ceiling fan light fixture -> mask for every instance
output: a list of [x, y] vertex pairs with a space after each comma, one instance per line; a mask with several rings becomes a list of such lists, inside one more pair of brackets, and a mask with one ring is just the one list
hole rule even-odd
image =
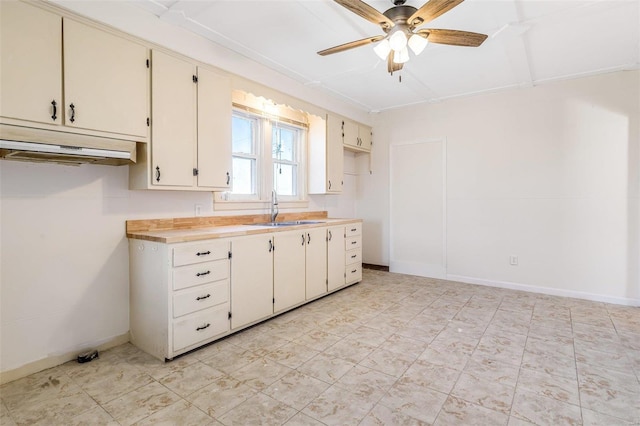
[[408, 62], [410, 58], [409, 55], [407, 47], [405, 45], [405, 47], [395, 54], [393, 60], [394, 63], [401, 64]]
[[379, 59], [386, 60], [388, 55], [391, 50], [390, 44], [388, 39], [384, 39], [378, 43], [377, 44], [373, 49], [376, 54], [376, 55], [381, 58]]
[[419, 55], [426, 47], [428, 43], [427, 39], [417, 34], [413, 34], [408, 41], [408, 45], [409, 47], [415, 55]]
[[407, 39], [406, 35], [403, 30], [398, 30], [393, 33], [389, 38], [389, 42], [391, 49], [397, 52], [399, 52], [407, 47]]

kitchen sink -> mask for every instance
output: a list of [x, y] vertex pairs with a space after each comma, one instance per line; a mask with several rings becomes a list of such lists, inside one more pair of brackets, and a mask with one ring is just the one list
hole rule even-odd
[[314, 224], [324, 223], [323, 221], [307, 220], [301, 220], [297, 221], [292, 221], [274, 222], [252, 223], [246, 225], [258, 226], [281, 227], [301, 225], [305, 225]]

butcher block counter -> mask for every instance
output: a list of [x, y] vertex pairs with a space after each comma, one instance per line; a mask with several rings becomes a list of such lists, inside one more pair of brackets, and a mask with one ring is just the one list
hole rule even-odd
[[165, 219], [135, 220], [126, 221], [126, 238], [167, 243], [175, 243], [261, 234], [310, 228], [362, 223], [362, 219], [327, 218], [327, 211], [318, 212], [288, 213], [278, 215], [276, 222], [286, 222], [301, 221], [308, 222], [315, 221], [319, 223], [306, 223], [284, 226], [260, 226], [261, 223], [266, 223], [270, 221], [269, 215], [214, 216], [208, 217], [196, 217]]

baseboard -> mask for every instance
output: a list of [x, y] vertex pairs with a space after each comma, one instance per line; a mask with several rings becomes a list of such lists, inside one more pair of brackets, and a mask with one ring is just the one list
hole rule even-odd
[[582, 299], [587, 300], [614, 304], [639, 307], [640, 305], [640, 299], [614, 297], [598, 294], [536, 286], [518, 283], [490, 280], [459, 275], [447, 274], [446, 278], [447, 280], [479, 285], [517, 290], [550, 295]]
[[[0, 384], [4, 384], [27, 376], [65, 363], [76, 359], [78, 354], [84, 349], [78, 349], [67, 353], [48, 357], [27, 364], [15, 369], [2, 372], [0, 372]], [[113, 337], [101, 342], [95, 346], [90, 347], [99, 351], [103, 351], [130, 341], [129, 332], [125, 334]]]
[[373, 264], [363, 263], [362, 266], [365, 270], [366, 269], [376, 270], [389, 272], [389, 266], [379, 265]]
[[414, 262], [396, 261], [390, 261], [390, 272], [431, 278], [446, 279], [446, 270], [445, 265]]

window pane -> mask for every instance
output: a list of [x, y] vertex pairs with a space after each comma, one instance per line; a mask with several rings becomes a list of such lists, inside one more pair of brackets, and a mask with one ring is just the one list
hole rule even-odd
[[234, 157], [233, 160], [233, 193], [238, 194], [255, 194], [255, 160], [253, 159], [240, 158]]
[[276, 127], [274, 125], [273, 132], [273, 136], [272, 155], [274, 159], [278, 159], [290, 161], [294, 161], [294, 154], [295, 144], [297, 137], [297, 130], [288, 128]]
[[297, 195], [297, 189], [296, 185], [297, 179], [297, 166], [293, 165], [274, 163], [274, 187], [279, 195], [288, 195], [292, 196]]
[[254, 146], [253, 142], [254, 138], [254, 120], [243, 117], [234, 115], [232, 119], [232, 151], [235, 153], [252, 154], [254, 150]]

